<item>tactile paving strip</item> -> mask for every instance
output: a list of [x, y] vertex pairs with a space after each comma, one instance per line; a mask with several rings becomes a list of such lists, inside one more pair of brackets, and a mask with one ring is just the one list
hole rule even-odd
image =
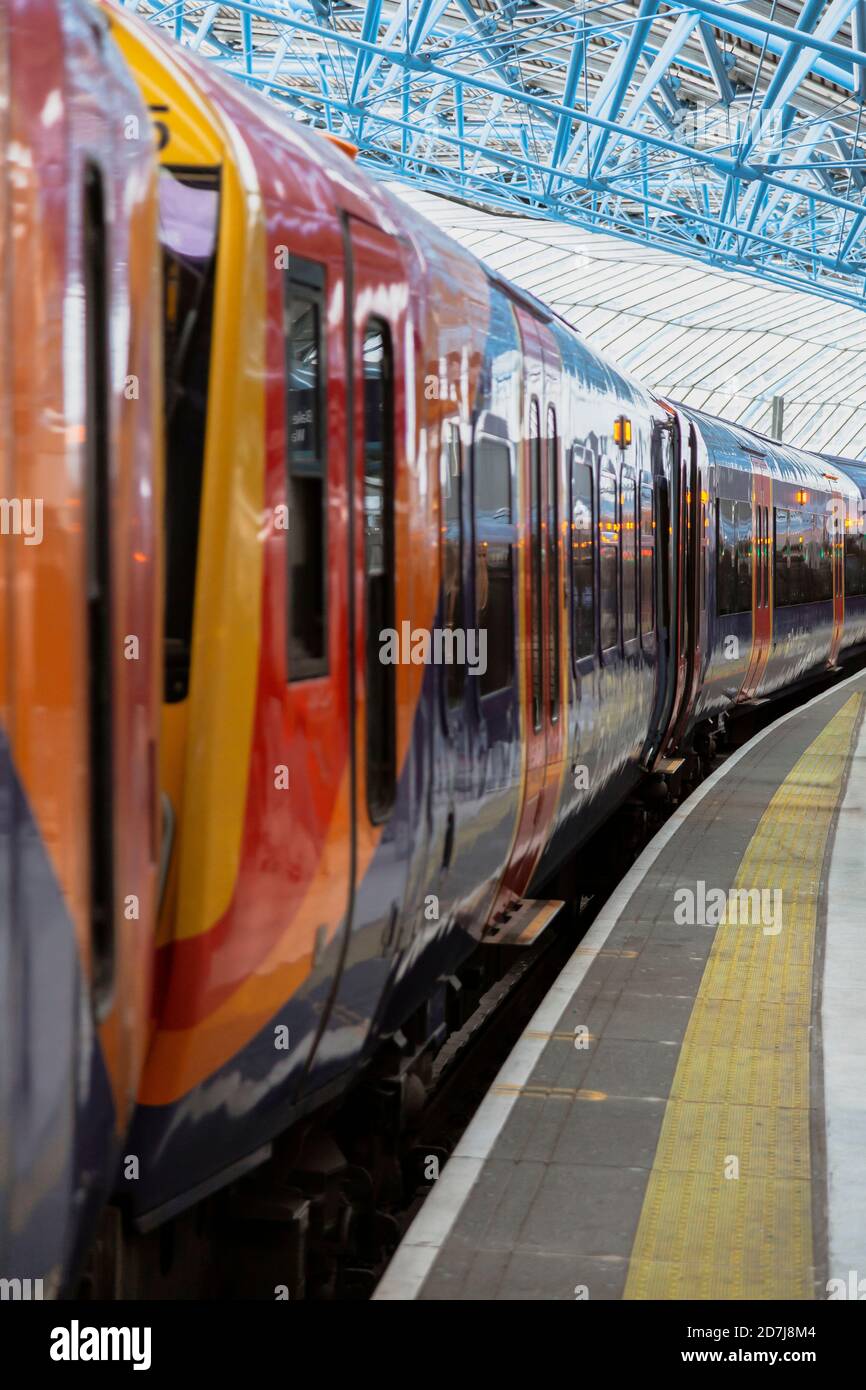
[[810, 1299], [815, 1295], [809, 1148], [810, 1021], [813, 964], [822, 871], [829, 834], [841, 793], [863, 696], [853, 695], [802, 755], [771, 800], [741, 862], [733, 889], [781, 891], [781, 930], [774, 934], [771, 914], [753, 924], [723, 918], [717, 930], [683, 1043], [632, 1250], [624, 1297], [631, 1299]]

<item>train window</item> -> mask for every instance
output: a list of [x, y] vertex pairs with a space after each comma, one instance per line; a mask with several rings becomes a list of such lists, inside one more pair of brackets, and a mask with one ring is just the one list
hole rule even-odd
[[820, 601], [827, 601], [833, 599], [833, 552], [832, 519], [826, 512], [822, 517], [816, 518], [815, 537], [817, 552], [817, 580], [815, 597]]
[[707, 585], [707, 572], [709, 548], [707, 529], [709, 524], [707, 510], [708, 493], [703, 488], [701, 492], [700, 515], [701, 526], [700, 533], [699, 559], [700, 573], [700, 613], [704, 613], [706, 609]]
[[[441, 461], [441, 475], [443, 506], [443, 556], [444, 626], [447, 631], [463, 632], [464, 628], [463, 563], [463, 527], [462, 504], [463, 493], [462, 448], [459, 427], [454, 423], [443, 426]], [[448, 703], [452, 706], [460, 705], [463, 697], [467, 663], [454, 661], [448, 664], [446, 678]]]
[[548, 620], [550, 635], [549, 707], [551, 722], [556, 722], [559, 712], [560, 656], [560, 633], [561, 611], [559, 579], [559, 504], [558, 447], [556, 416], [554, 408], [549, 406], [547, 417], [547, 442], [548, 525], [547, 540], [548, 564]]
[[814, 596], [814, 583], [816, 563], [813, 552], [812, 537], [813, 517], [802, 511], [795, 514], [796, 526], [796, 533], [793, 543], [789, 531], [789, 545], [792, 569], [797, 562], [798, 594], [798, 602], [804, 603], [812, 600]]
[[736, 507], [736, 532], [737, 536], [736, 559], [736, 612], [751, 611], [752, 605], [753, 545], [754, 547], [752, 507], [750, 502], [737, 502]]
[[767, 520], [765, 507], [759, 505], [756, 509], [756, 533], [754, 550], [756, 570], [756, 607], [763, 608], [767, 606], [769, 577], [766, 567], [767, 554], [766, 535]]
[[595, 648], [594, 506], [593, 501], [593, 469], [588, 465], [579, 463], [575, 449], [572, 455], [571, 529], [572, 533], [572, 597], [574, 654], [576, 659], [591, 655]]
[[737, 611], [737, 584], [736, 553], [737, 537], [735, 503], [719, 497], [716, 504], [717, 534], [717, 611], [719, 615], [727, 615]]
[[393, 416], [393, 362], [389, 329], [379, 320], [368, 321], [363, 339], [364, 469], [364, 546], [366, 645], [366, 771], [368, 811], [372, 822], [384, 820], [393, 805], [396, 779], [396, 667], [380, 660], [381, 631], [395, 627], [395, 590]]
[[814, 603], [818, 602], [822, 596], [822, 574], [820, 574], [820, 552], [822, 552], [822, 518], [813, 514], [806, 519], [806, 534], [809, 538], [806, 544], [806, 555], [808, 555], [809, 577], [809, 599]]
[[541, 505], [541, 450], [539, 409], [537, 400], [533, 399], [530, 408], [530, 498], [531, 556], [530, 573], [531, 595], [530, 613], [533, 722], [536, 731], [541, 728], [542, 672], [541, 659], [543, 628], [542, 571]]
[[622, 606], [623, 640], [628, 641], [638, 636], [637, 580], [636, 482], [633, 478], [623, 477], [621, 489], [622, 525], [621, 534], [622, 578]]
[[219, 213], [219, 172], [205, 169], [189, 172], [164, 166], [160, 173], [159, 192], [163, 279], [163, 318], [165, 442], [165, 702], [180, 702], [188, 695], [201, 496], [205, 449]]
[[473, 469], [476, 555], [475, 578], [476, 625], [479, 641], [483, 632], [486, 642], [486, 668], [478, 678], [481, 696], [512, 686], [513, 681], [514, 659], [511, 468], [510, 446], [503, 440], [485, 435], [476, 435], [473, 453]]
[[809, 571], [807, 561], [807, 517], [801, 511], [789, 509], [787, 527], [788, 583], [789, 604], [799, 604], [809, 601], [810, 595]]
[[844, 548], [845, 588], [846, 595], [854, 596], [866, 594], [866, 553], [864, 553], [864, 541], [866, 537], [860, 532], [848, 529], [845, 534]]
[[86, 166], [83, 205], [83, 279], [85, 322], [85, 489], [88, 652], [88, 703], [90, 785], [89, 806], [90, 894], [93, 989], [98, 1015], [109, 1003], [114, 973], [114, 787], [113, 652], [111, 588], [110, 347], [109, 310], [110, 287], [106, 249], [107, 234], [103, 180], [100, 170], [90, 163]]
[[287, 414], [289, 521], [289, 572], [288, 661], [289, 679], [293, 681], [324, 675], [328, 669], [326, 597], [327, 593], [327, 487], [324, 415], [324, 373], [322, 327], [324, 292], [324, 267], [293, 256], [286, 282], [284, 317], [287, 370]]
[[774, 508], [774, 600], [777, 607], [790, 605], [789, 572], [789, 560], [787, 548], [787, 535], [788, 513], [786, 509]]
[[654, 629], [654, 525], [654, 497], [652, 485], [648, 474], [643, 474], [640, 490], [640, 586], [641, 630], [644, 635], [650, 635]]
[[811, 514], [801, 512], [800, 517], [801, 543], [803, 559], [802, 569], [803, 591], [803, 602], [813, 602], [817, 597], [817, 548], [814, 534], [816, 517]]
[[602, 650], [609, 649], [618, 644], [619, 636], [618, 614], [619, 610], [619, 538], [617, 509], [617, 488], [615, 475], [602, 471], [599, 482], [599, 540], [600, 562], [600, 633]]

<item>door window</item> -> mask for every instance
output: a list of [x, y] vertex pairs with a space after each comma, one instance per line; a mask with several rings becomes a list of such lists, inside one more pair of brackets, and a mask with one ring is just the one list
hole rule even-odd
[[389, 330], [382, 321], [369, 320], [363, 339], [364, 467], [364, 549], [367, 651], [366, 663], [367, 797], [370, 820], [378, 822], [385, 818], [393, 805], [396, 776], [396, 666], [381, 659], [382, 632], [395, 628], [394, 477], [393, 442], [393, 361]]
[[573, 633], [575, 659], [592, 655], [595, 649], [595, 582], [594, 559], [595, 538], [593, 488], [593, 471], [590, 466], [579, 462], [576, 449], [572, 453], [571, 549]]
[[609, 650], [617, 645], [619, 640], [619, 529], [616, 479], [613, 473], [602, 471], [599, 483], [599, 540], [600, 562], [600, 637], [602, 650]]

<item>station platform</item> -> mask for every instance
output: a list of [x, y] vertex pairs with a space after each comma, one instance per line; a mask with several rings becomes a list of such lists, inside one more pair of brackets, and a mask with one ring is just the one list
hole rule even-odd
[[398, 1249], [373, 1296], [378, 1300], [821, 1299], [866, 1295], [866, 1192], [861, 1175], [866, 1143], [866, 910], [858, 894], [866, 852], [866, 677], [854, 676], [776, 721], [730, 757], [673, 814], [608, 901], [526, 1028]]

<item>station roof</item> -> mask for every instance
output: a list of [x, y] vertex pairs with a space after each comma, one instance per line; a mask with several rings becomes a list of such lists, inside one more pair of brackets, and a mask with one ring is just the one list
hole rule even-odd
[[608, 4], [584, 0], [249, 0], [216, 4], [203, 0], [125, 0], [126, 5], [232, 72], [294, 115], [358, 145], [360, 161], [407, 182], [483, 206], [597, 230], [861, 306], [866, 290], [866, 0], [628, 0]]
[[643, 245], [539, 219], [494, 215], [394, 182], [392, 190], [502, 274], [545, 301], [597, 347], [662, 395], [770, 435], [773, 427], [773, 397], [784, 399], [782, 436], [786, 444], [856, 458], [866, 458], [866, 336], [862, 311], [769, 283], [760, 285], [746, 276], [708, 267]]

